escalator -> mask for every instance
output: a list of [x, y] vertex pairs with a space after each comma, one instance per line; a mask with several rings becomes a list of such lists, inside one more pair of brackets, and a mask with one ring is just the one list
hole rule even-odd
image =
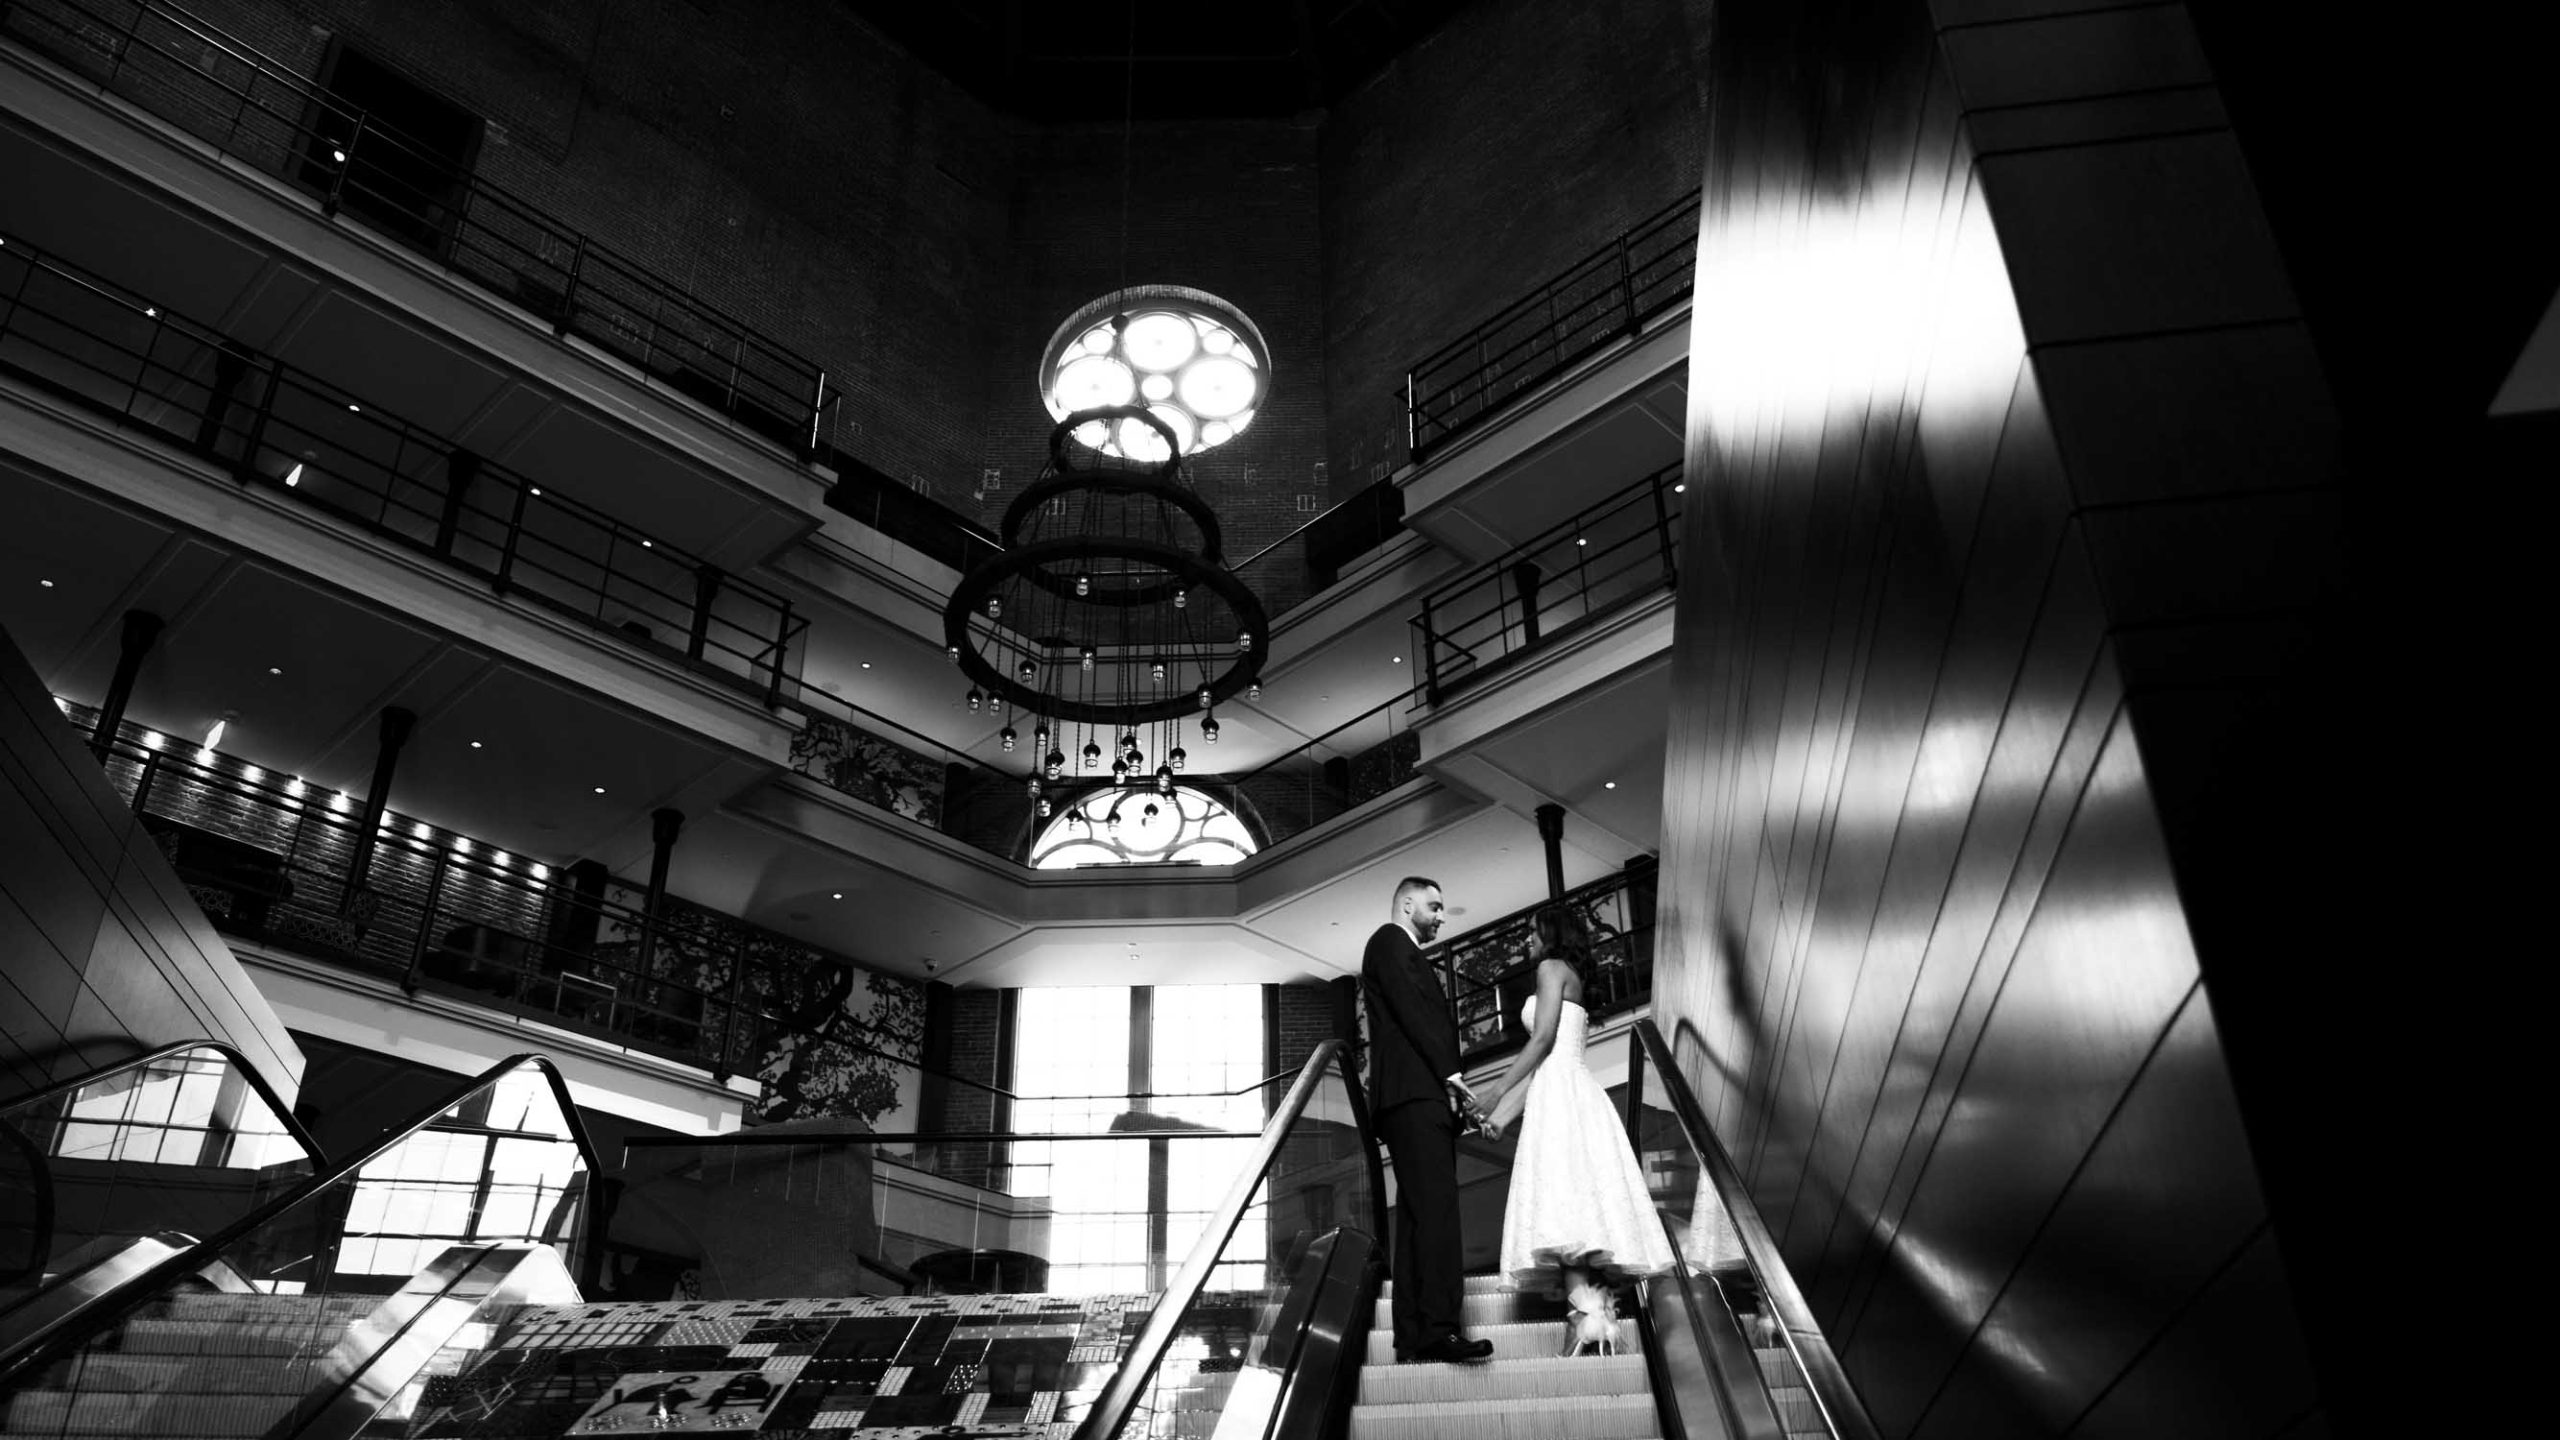
[[[1871, 1440], [1873, 1433], [1651, 1024], [1636, 1026], [1628, 1110], [1682, 1267], [1626, 1292], [1613, 1355], [1557, 1356], [1564, 1314], [1554, 1300], [1511, 1292], [1492, 1276], [1470, 1281], [1465, 1325], [1496, 1344], [1492, 1362], [1473, 1366], [1391, 1363], [1383, 1286], [1386, 1187], [1348, 1052], [1329, 1041], [1270, 1103], [1266, 1128], [1222, 1143], [1250, 1146], [1178, 1269], [1146, 1294], [851, 1295], [586, 1303], [573, 1275], [594, 1282], [588, 1198], [599, 1170], [556, 1072], [530, 1056], [496, 1067], [353, 1160], [322, 1166], [197, 1238], [166, 1233], [95, 1237], [121, 1278], [66, 1306], [55, 1266], [0, 1315], [0, 1436], [582, 1438], [639, 1430], [839, 1430], [1096, 1440], [1199, 1436], [1199, 1440]], [[1648, 1063], [1664, 1104], [1642, 1103]], [[27, 1149], [61, 1151], [58, 1130]], [[831, 1146], [901, 1138], [841, 1136]], [[1180, 1143], [1119, 1134], [1113, 1143]]]
[[[528, 1304], [575, 1302], [594, 1154], [559, 1074], [540, 1057], [519, 1056], [477, 1077], [350, 1160], [325, 1164], [236, 1055], [230, 1076], [262, 1097], [262, 1107], [205, 1107], [180, 1093], [117, 1111], [105, 1102], [163, 1076], [112, 1072], [32, 1097], [4, 1111], [26, 1168], [11, 1175], [12, 1204], [50, 1224], [36, 1248], [48, 1255], [73, 1239], [62, 1259], [26, 1266], [0, 1319], [0, 1435], [240, 1437], [396, 1433], [434, 1376], [454, 1374]], [[226, 1215], [204, 1204], [203, 1161], [231, 1154], [242, 1112], [274, 1119], [291, 1157], [255, 1167], [262, 1183]], [[139, 1216], [160, 1224], [177, 1215], [197, 1228], [125, 1235]]]

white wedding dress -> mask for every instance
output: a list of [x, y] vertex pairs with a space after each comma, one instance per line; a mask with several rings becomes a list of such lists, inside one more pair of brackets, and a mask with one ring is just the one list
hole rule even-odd
[[[1622, 1118], [1584, 1062], [1589, 1015], [1579, 1003], [1562, 1002], [1553, 1048], [1529, 1080], [1509, 1188], [1501, 1250], [1501, 1268], [1516, 1289], [1551, 1292], [1557, 1288], [1559, 1264], [1585, 1267], [1611, 1282], [1663, 1273], [1677, 1262], [1624, 1129]], [[1535, 1028], [1535, 996], [1524, 1006], [1524, 1022]]]

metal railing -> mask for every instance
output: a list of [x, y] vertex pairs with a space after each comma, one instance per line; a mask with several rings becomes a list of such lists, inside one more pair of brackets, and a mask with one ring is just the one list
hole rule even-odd
[[0, 372], [227, 470], [234, 480], [322, 512], [471, 576], [498, 593], [541, 605], [667, 660], [778, 705], [796, 641], [808, 624], [786, 598], [446, 440], [372, 402], [39, 250], [18, 236], [0, 234]]
[[656, 914], [615, 897], [617, 881], [544, 865], [387, 813], [360, 882], [350, 883], [362, 819], [360, 802], [169, 741], [129, 724], [102, 752], [106, 770], [212, 924], [228, 934], [400, 984], [594, 1035], [720, 1074], [754, 1072], [780, 1033], [804, 1027], [798, 1017], [823, 995], [830, 966], [850, 963], [756, 926], [670, 898]]
[[159, 0], [15, 0], [0, 9], [0, 32], [211, 146], [217, 154], [302, 191], [327, 218], [346, 216], [547, 321], [556, 336], [574, 336], [633, 365], [648, 382], [684, 394], [803, 458], [813, 456], [825, 414], [839, 399], [821, 366], [692, 295], [683, 287], [471, 172], [450, 155], [403, 133], [201, 18]]
[[1413, 621], [1426, 694], [1433, 705], [1528, 653], [1558, 643], [1634, 602], [1676, 586], [1683, 466], [1677, 461], [1616, 492], [1509, 553], [1473, 568], [1426, 593]]
[[[369, 1257], [349, 1252], [349, 1242], [395, 1240], [411, 1250], [423, 1244], [528, 1242], [552, 1246], [583, 1283], [592, 1283], [599, 1253], [589, 1221], [589, 1187], [604, 1173], [565, 1082], [549, 1060], [521, 1053], [498, 1063], [423, 1110], [353, 1157], [331, 1163], [280, 1195], [153, 1265], [99, 1301], [0, 1354], [0, 1404], [16, 1386], [85, 1346], [113, 1352], [122, 1324], [203, 1272], [221, 1266], [255, 1292], [311, 1297], [371, 1291]], [[404, 1149], [429, 1132], [486, 1136], [493, 1142], [475, 1176], [451, 1176], [435, 1155], [404, 1156]], [[462, 1233], [418, 1233], [421, 1211], [448, 1211]], [[433, 1190], [462, 1204], [417, 1204]], [[539, 1077], [531, 1086], [516, 1080], [522, 1070]], [[369, 1190], [379, 1204], [359, 1206]], [[126, 1388], [109, 1379], [100, 1389]], [[276, 1392], [288, 1398], [301, 1387]]]
[[[1659, 1028], [1649, 1018], [1637, 1020], [1630, 1035], [1626, 1105], [1630, 1136], [1640, 1155], [1659, 1145], [1671, 1148], [1669, 1171], [1693, 1178], [1688, 1185], [1656, 1190], [1667, 1218], [1680, 1222], [1685, 1260], [1681, 1275], [1729, 1406], [1740, 1409], [1729, 1429], [1735, 1434], [1801, 1435], [1825, 1436], [1835, 1440], [1879, 1440], [1880, 1434], [1799, 1290], [1740, 1173], [1717, 1137]], [[1650, 1113], [1645, 1100], [1649, 1076], [1674, 1124], [1650, 1140], [1638, 1129], [1638, 1117]]]
[[[794, 702], [810, 717], [793, 744], [794, 770], [866, 803], [940, 831], [1000, 859], [1027, 863], [1045, 825], [1025, 791], [1029, 765], [999, 770], [887, 719], [820, 692], [802, 689]], [[1400, 693], [1249, 771], [1229, 774], [1197, 769], [1180, 777], [1183, 786], [1210, 798], [1241, 818], [1260, 846], [1272, 846], [1367, 804], [1420, 774], [1418, 739], [1412, 728], [1421, 692], [1417, 689]], [[1055, 816], [1110, 782], [1073, 770], [1067, 779], [1046, 786]], [[1204, 745], [1193, 752], [1195, 767], [1206, 757]]]
[[1524, 1044], [1529, 1033], [1518, 1011], [1535, 990], [1535, 963], [1524, 961], [1535, 914], [1555, 904], [1580, 914], [1593, 940], [1590, 971], [1585, 977], [1585, 1010], [1594, 1022], [1650, 1002], [1655, 930], [1655, 871], [1648, 863], [1630, 868], [1507, 914], [1422, 950], [1423, 957], [1438, 973], [1458, 1029], [1462, 1058], [1471, 1066]]
[[1700, 195], [1693, 190], [1408, 369], [1405, 384], [1408, 454], [1416, 463], [1586, 359], [1639, 333], [1648, 321], [1686, 300], [1693, 289]]

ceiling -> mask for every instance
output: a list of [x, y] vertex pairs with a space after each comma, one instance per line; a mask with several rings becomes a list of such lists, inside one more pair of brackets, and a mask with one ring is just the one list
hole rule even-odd
[[1462, 8], [1466, 0], [1251, 0], [1212, 4], [1140, 0], [1112, 5], [1033, 4], [1026, 0], [951, 0], [929, 5], [906, 0], [840, 0], [850, 9], [931, 67], [995, 108], [1027, 119], [1047, 121], [1120, 120], [1125, 110], [1140, 119], [1287, 116], [1331, 105]]

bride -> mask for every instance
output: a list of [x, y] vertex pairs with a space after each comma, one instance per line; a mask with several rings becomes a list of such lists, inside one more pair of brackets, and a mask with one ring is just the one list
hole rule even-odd
[[[1491, 1102], [1487, 1127], [1497, 1136], [1517, 1117], [1522, 1126], [1510, 1181], [1500, 1267], [1516, 1289], [1564, 1295], [1577, 1311], [1595, 1312], [1609, 1303], [1609, 1286], [1672, 1269], [1676, 1259], [1615, 1107], [1583, 1061], [1588, 1019], [1583, 1003], [1585, 978], [1591, 966], [1589, 933], [1582, 918], [1565, 906], [1548, 906], [1534, 914], [1529, 957], [1537, 962], [1536, 988], [1525, 1017], [1532, 1033]], [[1588, 1330], [1568, 1322], [1568, 1354]]]

